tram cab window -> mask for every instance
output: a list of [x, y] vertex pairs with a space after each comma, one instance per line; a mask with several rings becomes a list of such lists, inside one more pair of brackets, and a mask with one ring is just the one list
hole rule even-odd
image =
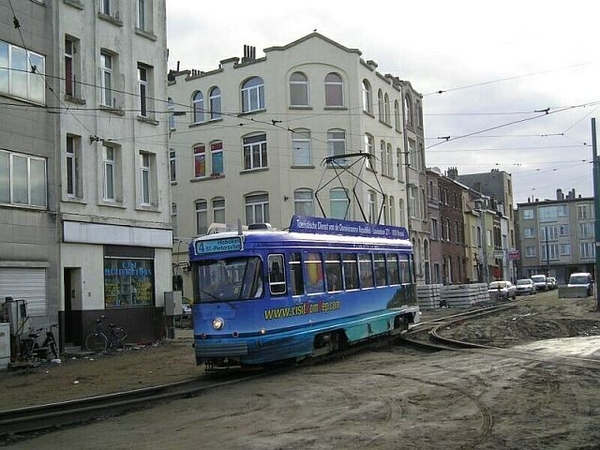
[[371, 255], [369, 254], [359, 254], [359, 264], [360, 282], [362, 288], [370, 288], [374, 286], [373, 277], [373, 271]]
[[343, 256], [343, 271], [344, 277], [345, 289], [359, 289], [358, 276], [358, 266], [355, 254], [345, 253]]
[[262, 265], [261, 260], [257, 257], [251, 257], [249, 258], [235, 258], [202, 262], [198, 266], [197, 272], [199, 303], [209, 302], [230, 301], [249, 299], [262, 296], [263, 283], [262, 274]]
[[342, 290], [342, 273], [341, 258], [339, 253], [327, 253], [325, 260], [325, 266], [327, 287], [327, 291], [329, 292]]
[[304, 281], [301, 258], [301, 254], [296, 252], [289, 255], [289, 271], [291, 279], [291, 290], [292, 295], [300, 295], [304, 294]]
[[325, 284], [324, 284], [322, 260], [320, 253], [309, 252], [305, 254], [304, 262], [306, 277], [305, 289], [307, 293], [319, 293], [324, 292]]
[[286, 293], [286, 286], [285, 275], [282, 269], [284, 266], [284, 259], [283, 255], [279, 254], [273, 255], [268, 256], [269, 279], [270, 293], [273, 295], [280, 295]]

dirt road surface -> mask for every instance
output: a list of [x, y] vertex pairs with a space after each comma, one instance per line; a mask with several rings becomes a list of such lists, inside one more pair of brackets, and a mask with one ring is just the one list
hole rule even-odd
[[[140, 449], [435, 449], [543, 449], [588, 450], [600, 448], [600, 316], [594, 299], [557, 299], [557, 291], [519, 298], [512, 310], [446, 331], [451, 336], [499, 347], [495, 349], [426, 353], [402, 346], [362, 352], [347, 358], [225, 387], [198, 397], [174, 401], [91, 424], [58, 430], [12, 444], [13, 448]], [[18, 406], [185, 379], [202, 373], [202, 368], [195, 367], [190, 343], [182, 340], [90, 360], [66, 361], [59, 367], [46, 366], [27, 373], [0, 373], [0, 409]], [[423, 319], [459, 312], [453, 309], [424, 312]]]

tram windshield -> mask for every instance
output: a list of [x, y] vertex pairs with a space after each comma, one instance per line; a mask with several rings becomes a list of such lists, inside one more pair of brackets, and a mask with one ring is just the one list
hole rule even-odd
[[232, 258], [209, 261], [203, 261], [196, 265], [197, 275], [197, 282], [195, 299], [196, 303], [231, 301], [259, 298], [263, 296], [263, 287], [262, 264], [260, 257]]

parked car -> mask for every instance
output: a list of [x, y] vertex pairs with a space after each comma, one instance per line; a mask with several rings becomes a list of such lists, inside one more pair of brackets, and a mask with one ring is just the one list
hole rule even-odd
[[183, 318], [187, 318], [191, 317], [192, 314], [192, 310], [191, 303], [188, 298], [184, 298], [182, 302], [182, 316]]
[[505, 280], [498, 280], [490, 283], [488, 289], [490, 296], [497, 296], [497, 298], [504, 298], [506, 299], [511, 298], [515, 299], [517, 294], [516, 287], [512, 282]]
[[557, 288], [558, 285], [557, 280], [555, 277], [548, 277], [547, 280], [547, 285], [549, 290], [553, 290]]
[[584, 273], [575, 273], [571, 274], [568, 283], [568, 287], [574, 287], [585, 286], [587, 289], [587, 296], [593, 296], [593, 282], [592, 275], [586, 272]]
[[531, 278], [524, 279], [518, 279], [516, 283], [516, 289], [517, 295], [532, 295], [537, 293], [537, 289], [535, 284]]
[[536, 286], [537, 291], [548, 291], [547, 278], [545, 275], [541, 274], [536, 274], [538, 275], [533, 275], [530, 277], [533, 281]]

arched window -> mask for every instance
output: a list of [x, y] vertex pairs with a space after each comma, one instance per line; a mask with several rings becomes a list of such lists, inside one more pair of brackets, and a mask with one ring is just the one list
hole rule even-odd
[[295, 166], [311, 166], [311, 137], [310, 130], [304, 129], [297, 129], [292, 132], [292, 164]]
[[387, 169], [386, 174], [391, 177], [393, 177], [393, 164], [392, 147], [390, 143], [386, 143], [386, 155]]
[[167, 104], [168, 110], [168, 117], [169, 129], [174, 131], [175, 127], [175, 105], [173, 99], [169, 97], [168, 100]]
[[384, 96], [384, 121], [386, 124], [390, 124], [390, 106], [389, 95], [386, 93]]
[[210, 116], [211, 120], [221, 119], [221, 90], [217, 87], [213, 87], [209, 92]]
[[404, 99], [405, 115], [405, 123], [408, 127], [413, 125], [413, 118], [412, 104], [410, 96], [406, 94]]
[[387, 160], [386, 147], [385, 143], [382, 139], [380, 142], [380, 151], [381, 167], [381, 171], [382, 175], [387, 175]]
[[294, 209], [296, 215], [314, 216], [314, 198], [312, 189], [303, 188], [299, 188], [294, 191]]
[[242, 111], [244, 113], [265, 109], [264, 86], [264, 82], [262, 78], [258, 77], [253, 77], [244, 82], [241, 89]]
[[222, 141], [218, 141], [210, 143], [211, 155], [211, 175], [215, 176], [224, 174], [223, 149], [223, 145]]
[[307, 76], [300, 72], [294, 72], [290, 77], [290, 106], [309, 106], [309, 96], [308, 81]]
[[368, 80], [363, 80], [362, 87], [362, 95], [363, 107], [363, 111], [367, 113], [372, 114], [373, 105], [372, 104], [372, 95], [371, 86]]
[[193, 108], [192, 106], [193, 113], [193, 124], [203, 123], [205, 120], [204, 97], [201, 91], [197, 91], [193, 97]]
[[204, 144], [196, 144], [193, 146], [194, 168], [194, 178], [206, 177], [206, 148]]
[[325, 78], [325, 105], [329, 107], [340, 107], [344, 106], [343, 86], [343, 82], [341, 76], [334, 72], [328, 74]]
[[348, 215], [349, 205], [349, 200], [348, 195], [346, 190], [342, 188], [334, 188], [330, 190], [330, 217], [334, 219], [349, 219]]
[[401, 114], [400, 106], [398, 100], [394, 100], [394, 122], [395, 130], [397, 131], [401, 131], [402, 126], [401, 119], [402, 115]]
[[[340, 129], [332, 129], [327, 131], [328, 156], [340, 156], [346, 154], [346, 139], [345, 131]], [[341, 159], [337, 159], [338, 164], [343, 165], [345, 164], [345, 160]]]
[[372, 156], [367, 159], [366, 164], [367, 169], [376, 170], [375, 163], [374, 137], [368, 133], [365, 134], [364, 143], [365, 147], [364, 152], [369, 154]]
[[384, 112], [384, 104], [383, 93], [381, 89], [378, 92], [378, 111], [379, 119], [382, 123], [383, 122], [385, 121]]

